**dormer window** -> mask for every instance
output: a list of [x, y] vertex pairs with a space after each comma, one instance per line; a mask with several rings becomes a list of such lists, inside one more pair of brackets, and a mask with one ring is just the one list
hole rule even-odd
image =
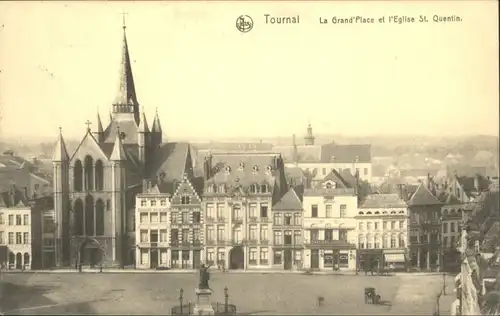
[[335, 160], [335, 156], [331, 156], [331, 161], [334, 162]]
[[268, 188], [267, 184], [262, 184], [261, 187], [261, 193], [268, 193]]
[[182, 196], [181, 199], [181, 204], [186, 205], [186, 204], [190, 204], [190, 197], [188, 196]]
[[159, 175], [160, 179], [162, 179], [163, 180], [166, 176], [165, 172], [161, 172]]
[[257, 185], [255, 184], [251, 184], [250, 187], [250, 193], [257, 193]]
[[244, 162], [240, 162], [239, 167], [242, 171], [243, 170], [245, 166]]
[[213, 170], [214, 174], [219, 172], [219, 167], [215, 166], [214, 168], [213, 166]]
[[259, 168], [256, 164], [254, 167], [253, 165], [252, 171], [254, 172], [258, 172], [259, 170]]
[[325, 188], [329, 190], [331, 189], [335, 189], [336, 187], [336, 183], [332, 181], [329, 181], [325, 183]]
[[213, 191], [213, 187], [214, 186], [210, 185], [208, 187], [207, 185], [206, 192], [209, 193], [213, 193], [214, 189]]
[[231, 167], [230, 166], [226, 166], [225, 169], [226, 173], [230, 173], [231, 171]]
[[217, 191], [219, 193], [225, 193], [225, 186], [226, 185], [222, 184], [218, 186]]
[[327, 182], [326, 185], [326, 189], [332, 189], [332, 183], [331, 182]]
[[269, 172], [272, 170], [272, 167], [269, 165], [267, 165], [265, 169], [268, 173]]

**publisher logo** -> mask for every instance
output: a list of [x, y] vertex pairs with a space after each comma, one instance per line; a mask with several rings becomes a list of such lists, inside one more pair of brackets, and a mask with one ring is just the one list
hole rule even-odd
[[236, 27], [240, 32], [245, 33], [246, 33], [252, 30], [254, 23], [251, 17], [247, 15], [242, 15], [238, 17], [236, 21]]

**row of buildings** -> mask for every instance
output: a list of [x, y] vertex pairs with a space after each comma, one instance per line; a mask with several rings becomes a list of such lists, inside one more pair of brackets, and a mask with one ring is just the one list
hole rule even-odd
[[[456, 236], [449, 223], [456, 223], [469, 200], [463, 186], [456, 177], [445, 183], [428, 180], [414, 188], [398, 185], [390, 192], [379, 192], [368, 196], [360, 184], [371, 179], [371, 156], [369, 146], [344, 147], [332, 144], [315, 147], [311, 127], [306, 133], [304, 151], [315, 154], [297, 159], [302, 150], [294, 143], [291, 156], [278, 149], [268, 152], [204, 153], [203, 158], [197, 160], [189, 143], [165, 142], [159, 115], [155, 115], [151, 128], [141, 110], [135, 88], [128, 46], [124, 27], [119, 85], [108, 125], [104, 128], [99, 114], [95, 130], [88, 127], [78, 147], [69, 153], [61, 131], [56, 142], [52, 162], [53, 172], [50, 202], [11, 185], [3, 199], [5, 206], [0, 206], [0, 230], [4, 255], [2, 261], [10, 268], [38, 268], [86, 266], [153, 268], [164, 266], [172, 268], [196, 268], [203, 262], [232, 269], [349, 269], [383, 266], [387, 263], [431, 269], [442, 265], [446, 241], [453, 249]], [[13, 191], [21, 191], [22, 198], [11, 199]]]

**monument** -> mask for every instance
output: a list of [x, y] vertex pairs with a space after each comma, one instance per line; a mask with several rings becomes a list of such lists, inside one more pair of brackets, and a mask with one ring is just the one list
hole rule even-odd
[[212, 291], [209, 286], [210, 274], [208, 270], [210, 267], [210, 265], [206, 266], [202, 264], [199, 271], [199, 282], [198, 286], [195, 291], [197, 298], [196, 303], [194, 309], [194, 315], [214, 315], [215, 313], [212, 305], [211, 298]]

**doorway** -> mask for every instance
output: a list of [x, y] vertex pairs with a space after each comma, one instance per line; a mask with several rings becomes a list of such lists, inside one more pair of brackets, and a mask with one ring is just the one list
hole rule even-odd
[[319, 269], [319, 250], [317, 249], [312, 249], [311, 252], [311, 269]]
[[288, 249], [287, 248], [284, 252], [284, 269], [287, 270], [291, 270], [292, 266], [292, 250]]
[[231, 249], [231, 250], [229, 254], [230, 260], [230, 269], [244, 269], [244, 259], [245, 261], [243, 248], [240, 246], [236, 246]]
[[152, 269], [156, 269], [158, 266], [158, 261], [159, 256], [158, 253], [158, 249], [151, 249], [150, 254], [151, 252], [150, 259], [150, 268]]

